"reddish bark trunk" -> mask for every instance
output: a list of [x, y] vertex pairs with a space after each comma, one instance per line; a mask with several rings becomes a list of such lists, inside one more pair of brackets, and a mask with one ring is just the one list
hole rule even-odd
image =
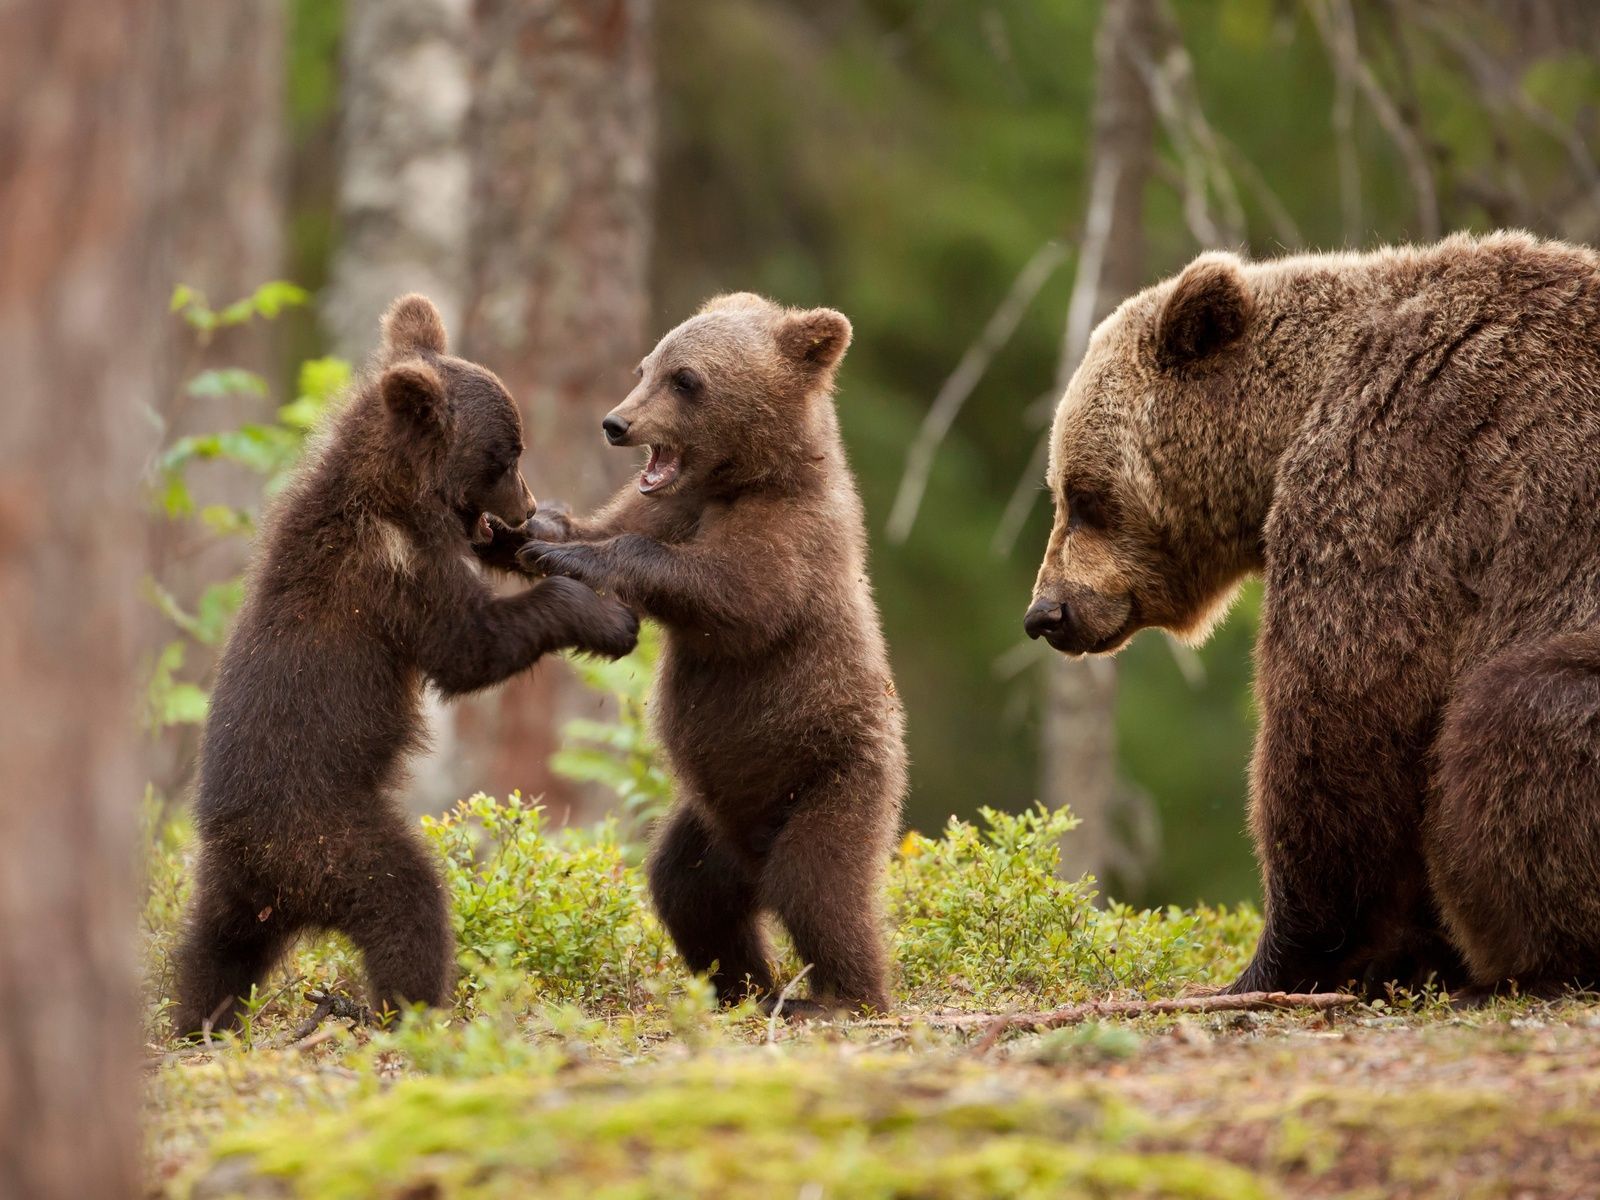
[[0, 678], [9, 711], [0, 725], [0, 1195], [43, 1200], [133, 1196], [139, 1192], [138, 1164], [132, 829], [141, 775], [132, 723], [131, 625], [144, 543], [139, 522], [121, 519], [136, 492], [139, 461], [148, 444], [139, 408], [154, 402], [165, 285], [154, 277], [155, 214], [159, 205], [156, 0], [19, 0], [0, 9], [0, 361], [6, 362], [7, 400], [0, 410]]
[[[562, 498], [581, 510], [600, 502], [631, 470], [628, 455], [606, 449], [598, 429], [600, 418], [631, 386], [631, 368], [644, 351], [654, 129], [650, 0], [478, 0], [474, 256], [462, 351], [493, 366], [523, 408], [528, 448], [524, 469], [536, 495]], [[516, 787], [569, 811], [577, 796], [547, 768], [562, 725], [582, 705], [591, 705], [564, 666], [551, 660], [488, 699], [463, 706], [457, 725], [462, 753], [482, 786], [503, 794]]]

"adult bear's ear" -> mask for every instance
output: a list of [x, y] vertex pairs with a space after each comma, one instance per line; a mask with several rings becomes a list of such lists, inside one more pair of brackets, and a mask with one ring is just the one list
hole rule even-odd
[[840, 312], [826, 307], [787, 313], [781, 318], [776, 335], [779, 350], [790, 361], [808, 370], [821, 371], [834, 367], [842, 358], [852, 339], [852, 328], [848, 319]]
[[1163, 371], [1178, 368], [1203, 360], [1239, 340], [1249, 325], [1255, 305], [1237, 255], [1215, 252], [1197, 258], [1180, 274], [1157, 317], [1155, 352], [1157, 364]]
[[400, 297], [394, 302], [383, 317], [382, 325], [385, 356], [389, 361], [420, 353], [444, 354], [447, 347], [447, 336], [442, 318], [436, 306], [424, 296], [414, 293]]
[[442, 435], [447, 430], [449, 422], [448, 398], [441, 378], [432, 366], [420, 359], [408, 359], [386, 368], [380, 377], [379, 387], [385, 403], [396, 423], [409, 432], [430, 436]]

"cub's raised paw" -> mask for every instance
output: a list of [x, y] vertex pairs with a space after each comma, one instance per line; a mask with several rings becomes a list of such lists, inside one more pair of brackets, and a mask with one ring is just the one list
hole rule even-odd
[[564, 642], [577, 650], [610, 659], [622, 658], [633, 650], [638, 641], [639, 619], [632, 610], [613, 597], [602, 596], [575, 579], [555, 574], [537, 585], [537, 591], [548, 603], [559, 606], [568, 632], [563, 637]]
[[516, 555], [529, 539], [526, 521], [522, 526], [512, 527], [491, 513], [485, 512], [478, 519], [471, 540], [472, 551], [485, 565], [509, 572], [517, 572], [523, 570]]
[[584, 546], [539, 540], [527, 540], [516, 553], [516, 560], [522, 570], [549, 576], [565, 576], [584, 580], [591, 557]]
[[640, 624], [638, 616], [631, 609], [613, 598], [596, 596], [603, 608], [599, 614], [593, 636], [586, 639], [581, 648], [602, 657], [616, 659], [630, 654], [637, 644]]

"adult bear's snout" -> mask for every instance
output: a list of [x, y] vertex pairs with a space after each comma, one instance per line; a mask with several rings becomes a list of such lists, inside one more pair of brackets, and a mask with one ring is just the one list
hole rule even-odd
[[1023, 624], [1024, 630], [1030, 639], [1048, 638], [1053, 634], [1058, 636], [1067, 629], [1069, 622], [1068, 608], [1064, 602], [1043, 598], [1035, 601], [1025, 614]]

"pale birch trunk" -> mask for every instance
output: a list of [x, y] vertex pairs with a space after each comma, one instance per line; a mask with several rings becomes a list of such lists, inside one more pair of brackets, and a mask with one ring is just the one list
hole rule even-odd
[[[1094, 325], [1122, 298], [1142, 285], [1144, 272], [1144, 197], [1153, 161], [1156, 117], [1138, 64], [1157, 60], [1160, 36], [1158, 0], [1106, 0], [1096, 38], [1096, 94], [1092, 122], [1091, 174], [1076, 276], [1058, 370], [1058, 391], [1063, 390], [1080, 360]], [[1046, 664], [1041, 732], [1041, 797], [1048, 806], [1070, 805], [1083, 823], [1063, 844], [1063, 873], [1103, 875], [1113, 856], [1112, 824], [1117, 790], [1115, 723], [1115, 672], [1111, 660], [1065, 660], [1053, 655]]]

